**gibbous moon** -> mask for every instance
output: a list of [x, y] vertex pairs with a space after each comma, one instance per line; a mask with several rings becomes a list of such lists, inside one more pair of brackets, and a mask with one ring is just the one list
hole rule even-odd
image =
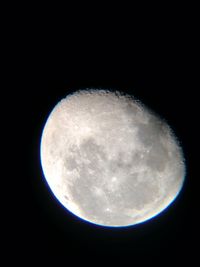
[[176, 198], [182, 187], [185, 175], [185, 168], [183, 154], [178, 142], [169, 126], [153, 112], [129, 95], [122, 95], [121, 93], [102, 90], [82, 90], [68, 96], [57, 104], [50, 114], [44, 127], [41, 140], [41, 162], [45, 178], [53, 194], [67, 210], [86, 221], [103, 226], [119, 227], [133, 225], [143, 222], [155, 216], [165, 209]]

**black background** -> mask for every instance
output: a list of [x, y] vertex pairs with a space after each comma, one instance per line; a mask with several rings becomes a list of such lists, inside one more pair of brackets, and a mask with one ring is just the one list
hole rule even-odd
[[[15, 157], [19, 171], [16, 180], [16, 169], [8, 171], [14, 172], [11, 185], [14, 198], [7, 202], [9, 206], [8, 242], [8, 251], [12, 251], [12, 257], [16, 260], [24, 261], [28, 265], [34, 263], [47, 265], [53, 263], [57, 266], [70, 266], [79, 264], [89, 266], [103, 265], [118, 266], [160, 266], [164, 264], [194, 264], [197, 254], [198, 246], [195, 242], [198, 231], [198, 218], [194, 191], [198, 178], [194, 168], [197, 163], [196, 142], [195, 136], [198, 131], [197, 105], [198, 101], [198, 84], [194, 82], [198, 72], [192, 66], [192, 56], [190, 50], [184, 41], [184, 36], [178, 36], [176, 31], [168, 38], [160, 33], [163, 29], [158, 30], [154, 36], [150, 29], [149, 34], [145, 33], [142, 39], [134, 34], [126, 39], [124, 35], [129, 36], [131, 32], [118, 36], [117, 31], [113, 38], [113, 30], [105, 36], [94, 35], [95, 30], [87, 36], [83, 33], [76, 36], [76, 31], [68, 37], [59, 38], [55, 35], [47, 34], [42, 30], [38, 33], [33, 32], [28, 28], [25, 35], [23, 45], [20, 49], [12, 66], [15, 73], [15, 86], [9, 91], [13, 106], [14, 120], [11, 132], [15, 132], [17, 148]], [[144, 223], [125, 228], [106, 228], [94, 225], [81, 220], [64, 209], [52, 195], [45, 181], [40, 164], [40, 140], [43, 128], [49, 113], [58, 101], [70, 93], [84, 88], [97, 88], [117, 90], [132, 94], [163, 117], [173, 129], [179, 140], [184, 152], [186, 163], [186, 178], [182, 191], [173, 204], [158, 216]], [[141, 40], [135, 44], [137, 39]]]

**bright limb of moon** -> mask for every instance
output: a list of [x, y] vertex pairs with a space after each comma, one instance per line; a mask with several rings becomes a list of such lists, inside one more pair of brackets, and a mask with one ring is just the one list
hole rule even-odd
[[176, 138], [169, 127], [165, 122], [139, 102], [130, 96], [103, 90], [82, 90], [68, 96], [57, 104], [49, 115], [42, 134], [41, 143], [41, 162], [45, 178], [52, 192], [64, 207], [80, 218], [92, 223], [104, 226], [128, 226], [143, 222], [157, 215], [172, 203], [180, 191], [184, 182], [185, 170], [183, 154]]

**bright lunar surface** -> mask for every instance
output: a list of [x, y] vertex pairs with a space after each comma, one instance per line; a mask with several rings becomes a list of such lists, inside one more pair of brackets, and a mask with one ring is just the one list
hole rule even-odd
[[132, 97], [115, 92], [100, 90], [82, 90], [68, 96], [57, 104], [50, 114], [44, 127], [41, 140], [41, 162], [45, 178], [52, 192], [65, 208], [84, 220], [98, 225], [119, 227], [132, 225], [143, 222], [155, 216], [166, 208], [176, 198], [182, 187], [185, 175], [185, 169], [182, 151], [176, 138], [167, 124], [153, 112]]

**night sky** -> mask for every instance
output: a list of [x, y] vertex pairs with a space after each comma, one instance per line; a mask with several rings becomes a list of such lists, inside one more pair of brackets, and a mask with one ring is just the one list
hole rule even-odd
[[[16, 104], [20, 119], [20, 124], [16, 116], [12, 129], [17, 133], [16, 141], [18, 148], [15, 158], [20, 169], [18, 176], [12, 175], [14, 180], [11, 186], [17, 195], [14, 201], [9, 200], [9, 232], [11, 232], [8, 243], [8, 248], [12, 249], [15, 258], [29, 263], [46, 264], [55, 263], [55, 266], [76, 266], [76, 264], [88, 266], [147, 266], [162, 266], [164, 262], [170, 265], [187, 263], [192, 265], [196, 257], [198, 247], [195, 243], [198, 226], [198, 219], [194, 208], [195, 198], [194, 190], [196, 186], [198, 177], [194, 170], [194, 166], [198, 163], [195, 154], [197, 144], [195, 137], [198, 121], [195, 115], [197, 111], [197, 87], [193, 83], [193, 76], [188, 59], [183, 54], [183, 50], [170, 48], [166, 44], [163, 48], [145, 51], [145, 46], [132, 53], [131, 47], [124, 46], [120, 49], [104, 43], [103, 51], [99, 45], [96, 49], [84, 46], [80, 48], [78, 44], [66, 47], [67, 53], [61, 52], [57, 47], [53, 51], [43, 44], [35, 46], [34, 39], [31, 45], [32, 50], [27, 50], [27, 58], [24, 54], [23, 66], [18, 72], [15, 88], [11, 91], [12, 101]], [[49, 113], [58, 101], [67, 95], [79, 89], [96, 88], [116, 90], [131, 94], [155, 111], [169, 123], [183, 148], [186, 164], [186, 178], [182, 191], [172, 205], [158, 216], [146, 222], [131, 227], [121, 228], [106, 228], [94, 225], [79, 219], [63, 207], [59, 203], [51, 193], [43, 176], [40, 161], [40, 140], [43, 128]]]

